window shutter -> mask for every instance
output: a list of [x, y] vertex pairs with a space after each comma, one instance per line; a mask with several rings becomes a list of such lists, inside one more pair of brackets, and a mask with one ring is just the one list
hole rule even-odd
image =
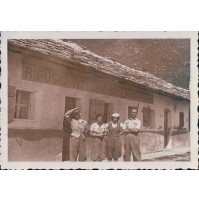
[[8, 86], [8, 123], [12, 122], [14, 119], [15, 108], [16, 92], [16, 87], [14, 86]]
[[184, 114], [185, 113], [181, 112], [179, 114], [179, 129], [182, 129], [184, 126]]
[[143, 108], [143, 126], [145, 127], [149, 127], [150, 125], [150, 108]]
[[155, 128], [155, 112], [156, 111], [152, 110], [150, 112], [150, 126], [151, 128]]

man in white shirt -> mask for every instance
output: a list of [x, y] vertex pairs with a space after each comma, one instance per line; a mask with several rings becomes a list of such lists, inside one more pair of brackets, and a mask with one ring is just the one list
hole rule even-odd
[[131, 114], [129, 119], [125, 121], [123, 128], [123, 132], [125, 132], [124, 143], [124, 147], [125, 151], [124, 156], [124, 161], [130, 161], [131, 157], [131, 151], [132, 153], [134, 162], [135, 161], [141, 161], [140, 144], [138, 133], [141, 126], [141, 121], [138, 119], [137, 118], [138, 108], [132, 108]]
[[74, 109], [67, 111], [65, 115], [66, 119], [67, 119], [70, 121], [72, 132], [70, 138], [70, 146], [69, 150], [70, 154], [70, 161], [75, 161], [79, 160], [80, 161], [84, 161], [86, 160], [85, 141], [85, 134], [87, 130], [87, 123], [86, 121], [81, 119], [80, 112], [79, 108], [74, 108]]

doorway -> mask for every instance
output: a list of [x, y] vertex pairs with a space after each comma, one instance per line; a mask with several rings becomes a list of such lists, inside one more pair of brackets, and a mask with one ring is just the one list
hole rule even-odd
[[166, 148], [169, 142], [171, 134], [171, 113], [169, 109], [165, 109], [164, 112], [164, 148]]
[[90, 104], [89, 119], [89, 123], [91, 124], [95, 122], [96, 122], [96, 116], [99, 112], [100, 113], [104, 116], [104, 123], [110, 122], [112, 113], [113, 111], [113, 104], [111, 103], [107, 103], [102, 100], [94, 99], [90, 99]]
[[67, 111], [72, 109], [75, 108], [76, 104], [76, 99], [71, 97], [66, 97], [65, 100], [65, 112], [67, 112]]
[[107, 123], [111, 121], [111, 116], [113, 113], [113, 104], [109, 103], [105, 103], [104, 106], [104, 123]]
[[[62, 161], [68, 161], [69, 159], [69, 153], [70, 139], [70, 135], [72, 131], [71, 128], [70, 122], [64, 117], [63, 124], [63, 128], [64, 132], [63, 141], [62, 158]], [[70, 110], [76, 107], [76, 99], [71, 97], [66, 97], [65, 100], [65, 109], [64, 107], [65, 112], [64, 114], [69, 110]]]

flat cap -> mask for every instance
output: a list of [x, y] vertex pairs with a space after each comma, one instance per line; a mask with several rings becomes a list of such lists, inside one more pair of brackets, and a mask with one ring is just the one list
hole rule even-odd
[[111, 115], [113, 116], [111, 117], [119, 117], [121, 116], [117, 113], [115, 113]]

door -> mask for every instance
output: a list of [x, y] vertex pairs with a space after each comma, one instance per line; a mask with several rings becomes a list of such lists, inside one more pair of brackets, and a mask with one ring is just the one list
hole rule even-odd
[[171, 128], [171, 112], [167, 109], [165, 109], [164, 112], [164, 148], [166, 148], [168, 144], [170, 138]]
[[91, 124], [95, 122], [96, 122], [96, 115], [100, 113], [100, 114], [104, 115], [104, 101], [102, 100], [94, 99], [90, 99], [90, 104], [89, 119], [89, 123]]
[[71, 97], [66, 97], [65, 100], [65, 112], [67, 112], [67, 111], [72, 109], [75, 108], [76, 104], [76, 99]]
[[[69, 159], [69, 149], [70, 135], [72, 131], [71, 128], [70, 122], [65, 118], [64, 117], [63, 126], [64, 133], [63, 142], [62, 157], [62, 161], [68, 161]], [[69, 110], [70, 110], [76, 107], [76, 99], [71, 97], [66, 97], [65, 100], [65, 113]]]
[[[69, 110], [70, 110], [76, 107], [76, 99], [71, 97], [66, 97], [65, 100], [65, 113]], [[64, 132], [67, 134], [71, 134], [71, 129], [70, 122], [65, 118], [64, 117], [63, 126]]]
[[113, 104], [109, 103], [105, 103], [104, 106], [104, 123], [107, 123], [111, 121], [111, 116], [113, 113]]

